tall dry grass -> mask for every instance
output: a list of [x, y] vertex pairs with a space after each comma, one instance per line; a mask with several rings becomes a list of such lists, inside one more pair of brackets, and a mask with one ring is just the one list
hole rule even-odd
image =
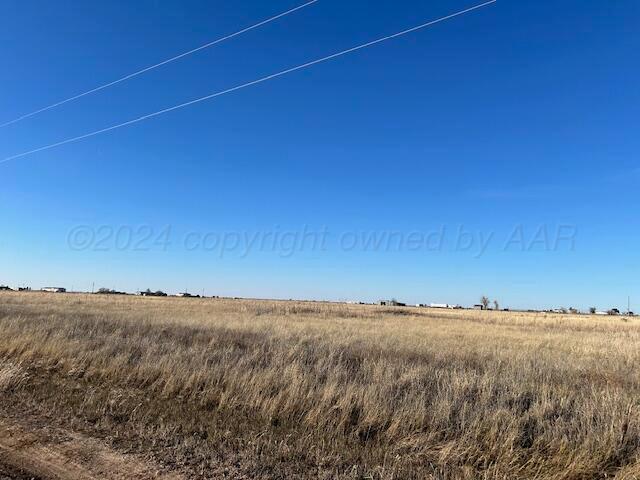
[[56, 407], [87, 418], [107, 429], [129, 428], [169, 449], [193, 469], [233, 450], [261, 461], [250, 471], [265, 478], [306, 477], [341, 478], [631, 479], [640, 477], [640, 323], [637, 319], [506, 312], [442, 311], [301, 302], [285, 302], [108, 297], [73, 295], [0, 294], [0, 360], [30, 369], [30, 377], [46, 371], [47, 382], [32, 385], [67, 400], [54, 402]]

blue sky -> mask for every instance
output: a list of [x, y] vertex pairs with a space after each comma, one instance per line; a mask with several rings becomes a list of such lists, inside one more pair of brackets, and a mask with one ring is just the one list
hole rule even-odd
[[[627, 294], [640, 301], [639, 147], [640, 67], [638, 63], [640, 3], [632, 1], [523, 2], [499, 0], [497, 4], [402, 38], [273, 81], [100, 136], [0, 164], [0, 283], [90, 289], [92, 284], [131, 291], [149, 288], [220, 295], [372, 301], [392, 296], [410, 302], [475, 303], [483, 293], [509, 307], [626, 307]], [[302, 3], [293, 1], [119, 1], [103, 2], [6, 0], [1, 7], [0, 123], [7, 121], [202, 44]], [[272, 24], [107, 90], [0, 129], [0, 158], [95, 130], [251, 80], [470, 7], [473, 3], [455, 0], [409, 1], [324, 0]], [[290, 253], [287, 242], [271, 242], [278, 232], [290, 241], [310, 232], [326, 232], [323, 247], [304, 245]], [[265, 248], [244, 248], [241, 238], [259, 239]], [[215, 244], [215, 239], [227, 242], [228, 251]]]

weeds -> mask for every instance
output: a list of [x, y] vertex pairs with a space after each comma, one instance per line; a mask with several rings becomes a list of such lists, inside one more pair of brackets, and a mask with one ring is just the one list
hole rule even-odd
[[87, 398], [74, 403], [70, 387], [50, 386], [78, 412], [118, 429], [120, 425], [147, 432], [156, 444], [171, 443], [173, 452], [190, 452], [193, 464], [206, 462], [207, 455], [222, 445], [274, 464], [264, 478], [275, 478], [284, 465], [296, 465], [303, 478], [322, 471], [330, 478], [523, 478], [528, 479], [637, 478], [640, 474], [640, 324], [634, 318], [625, 323], [590, 317], [501, 312], [439, 311], [320, 303], [41, 295], [32, 293], [0, 295], [0, 358], [6, 359], [0, 372], [0, 383], [23, 385], [20, 373], [1, 373], [21, 364], [49, 372], [55, 377], [82, 383]]

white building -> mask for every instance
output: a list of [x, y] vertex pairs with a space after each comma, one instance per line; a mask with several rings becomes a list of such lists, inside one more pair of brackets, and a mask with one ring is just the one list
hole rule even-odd
[[455, 304], [449, 304], [443, 303], [445, 304], [434, 303], [432, 303], [424, 306], [428, 306], [429, 308], [444, 309], [462, 309], [461, 305]]
[[45, 287], [40, 291], [44, 292], [53, 293], [66, 293], [66, 288], [58, 287]]

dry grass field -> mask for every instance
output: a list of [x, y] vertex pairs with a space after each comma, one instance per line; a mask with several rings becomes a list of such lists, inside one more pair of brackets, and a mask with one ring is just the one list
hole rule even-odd
[[189, 478], [456, 479], [640, 479], [640, 320], [633, 318], [394, 308], [316, 303], [7, 293], [0, 295], [0, 418], [28, 419], [34, 429], [61, 428], [105, 442], [114, 451], [150, 460], [162, 470]]

